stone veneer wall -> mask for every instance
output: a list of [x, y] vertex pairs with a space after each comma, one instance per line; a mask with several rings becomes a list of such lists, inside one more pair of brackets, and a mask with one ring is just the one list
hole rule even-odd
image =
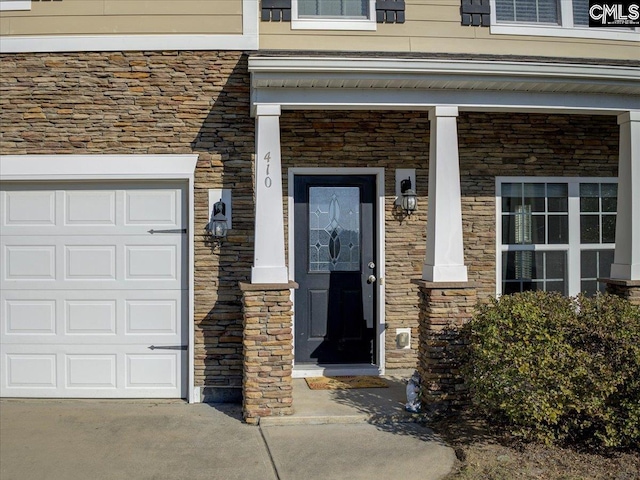
[[289, 285], [273, 285], [241, 283], [240, 287], [243, 292], [244, 333], [243, 338], [243, 416], [247, 423], [255, 424], [259, 422], [260, 417], [288, 415], [293, 413], [292, 400], [292, 366], [293, 362], [292, 305], [290, 298], [290, 288], [296, 288], [296, 283]]
[[470, 283], [441, 283], [417, 282], [419, 286], [419, 299], [421, 308], [419, 332], [422, 354], [418, 361], [418, 370], [421, 380], [421, 403], [425, 406], [450, 408], [468, 404], [467, 388], [459, 371], [461, 363], [460, 355], [465, 344], [465, 338], [459, 331], [472, 317], [477, 301], [476, 287]]
[[[250, 82], [245, 54], [237, 52], [136, 52], [21, 54], [0, 54], [0, 154], [199, 154], [195, 178], [195, 267], [196, 385], [240, 388], [242, 384], [242, 296], [237, 283], [249, 280], [253, 254], [253, 187], [254, 121], [249, 115]], [[429, 129], [428, 112], [284, 112], [281, 119], [283, 172], [286, 196], [287, 167], [385, 167], [386, 276], [387, 368], [415, 368], [419, 321], [418, 288], [410, 280], [420, 278], [425, 251], [428, 171]], [[618, 131], [615, 117], [532, 114], [461, 113], [458, 121], [462, 183], [465, 254], [471, 280], [477, 285], [479, 298], [487, 298], [495, 293], [495, 175], [615, 176], [617, 171]], [[233, 188], [233, 228], [220, 248], [214, 250], [205, 239], [209, 188]], [[419, 211], [404, 220], [394, 214], [395, 168], [416, 168]], [[412, 350], [397, 350], [395, 344], [395, 328], [412, 327]]]
[[[0, 107], [1, 111], [0, 150], [2, 154], [172, 154], [198, 153], [199, 157], [195, 177], [195, 337], [196, 385], [235, 387], [240, 391], [242, 380], [242, 320], [240, 282], [248, 280], [253, 259], [253, 195], [252, 164], [254, 149], [254, 121], [249, 114], [249, 78], [246, 55], [238, 52], [172, 52], [118, 52], [96, 53], [16, 54], [0, 55]], [[233, 229], [220, 248], [215, 250], [205, 241], [204, 228], [208, 220], [208, 188], [233, 188]]]
[[[427, 112], [367, 111], [363, 112], [321, 111], [282, 112], [281, 123], [283, 182], [287, 190], [287, 169], [293, 167], [385, 167], [386, 291], [386, 368], [416, 368], [419, 314], [418, 301], [418, 287], [410, 281], [420, 278], [425, 254], [429, 141], [429, 122]], [[617, 172], [619, 132], [615, 117], [532, 114], [510, 114], [461, 112], [458, 121], [465, 257], [469, 272], [469, 280], [476, 285], [479, 299], [483, 300], [495, 295], [496, 237], [495, 176], [615, 176]], [[418, 211], [409, 218], [401, 219], [394, 212], [395, 168], [415, 168], [417, 176]], [[412, 327], [411, 351], [397, 349], [395, 343], [395, 328]]]
[[617, 175], [619, 139], [619, 129], [616, 116], [587, 116], [532, 114], [498, 114], [462, 112], [458, 121], [465, 257], [469, 272], [469, 280], [477, 284], [479, 301], [495, 295], [495, 268], [496, 250], [495, 225], [496, 219], [495, 176], [591, 176], [608, 177]]
[[607, 293], [614, 294], [626, 299], [632, 304], [640, 306], [640, 281], [635, 281], [613, 280], [609, 279], [605, 280]]

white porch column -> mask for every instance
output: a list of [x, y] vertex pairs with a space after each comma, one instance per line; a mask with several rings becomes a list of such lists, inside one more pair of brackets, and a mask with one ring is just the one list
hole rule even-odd
[[289, 281], [287, 268], [285, 263], [283, 203], [279, 117], [281, 113], [280, 105], [257, 105], [256, 114], [255, 142], [256, 146], [255, 168], [256, 190], [256, 207], [254, 249], [254, 262], [251, 275], [251, 283], [272, 284], [285, 284]]
[[630, 111], [618, 116], [618, 123], [620, 127], [619, 165], [618, 174], [618, 189], [615, 254], [614, 263], [611, 268], [611, 278], [625, 280], [640, 280], [640, 111]]
[[430, 111], [430, 147], [427, 234], [427, 247], [422, 279], [431, 282], [468, 282], [467, 268], [464, 264], [459, 161], [458, 152], [457, 121], [458, 107], [437, 106]]

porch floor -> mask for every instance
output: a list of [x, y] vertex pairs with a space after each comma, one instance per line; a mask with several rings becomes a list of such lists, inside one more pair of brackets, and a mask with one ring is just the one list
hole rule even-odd
[[293, 379], [293, 404], [294, 414], [289, 416], [261, 418], [260, 424], [264, 426], [282, 425], [327, 424], [410, 422], [415, 421], [417, 416], [405, 411], [404, 407], [406, 402], [406, 384], [414, 370], [394, 370], [383, 377], [389, 388], [375, 388], [332, 390], [310, 390], [304, 379]]

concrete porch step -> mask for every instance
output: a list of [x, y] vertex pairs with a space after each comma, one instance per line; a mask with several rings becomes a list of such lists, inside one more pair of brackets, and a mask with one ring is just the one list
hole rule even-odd
[[405, 411], [406, 395], [406, 383], [412, 372], [402, 371], [392, 375], [382, 376], [388, 388], [370, 388], [335, 390], [310, 390], [304, 379], [293, 379], [293, 406], [294, 414], [289, 416], [282, 416], [264, 417], [260, 419], [260, 426], [311, 425], [368, 423], [373, 424], [415, 423], [424, 421], [425, 417], [419, 414], [415, 414]]

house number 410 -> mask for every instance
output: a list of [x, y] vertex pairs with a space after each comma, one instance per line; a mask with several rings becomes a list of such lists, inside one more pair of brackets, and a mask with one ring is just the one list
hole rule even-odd
[[272, 180], [270, 176], [270, 162], [271, 158], [270, 153], [268, 151], [264, 158], [266, 162], [266, 176], [264, 182], [266, 188], [271, 188], [272, 184]]

